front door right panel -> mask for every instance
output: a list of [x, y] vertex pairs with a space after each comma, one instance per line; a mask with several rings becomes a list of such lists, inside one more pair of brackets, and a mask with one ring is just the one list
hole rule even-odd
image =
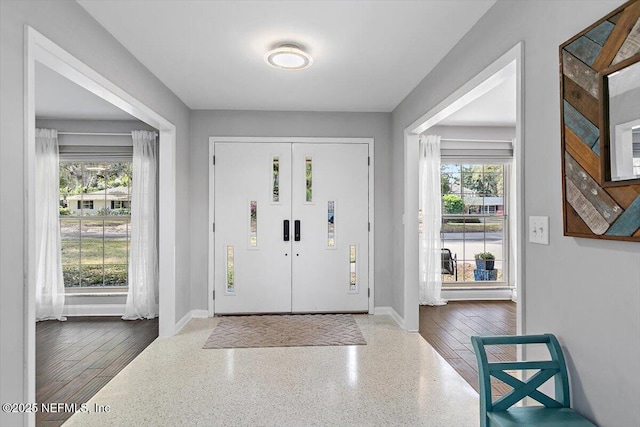
[[293, 144], [292, 165], [292, 225], [299, 221], [300, 236], [292, 242], [292, 312], [355, 312], [368, 310], [368, 274], [369, 270], [368, 231], [368, 191], [369, 185], [368, 144]]

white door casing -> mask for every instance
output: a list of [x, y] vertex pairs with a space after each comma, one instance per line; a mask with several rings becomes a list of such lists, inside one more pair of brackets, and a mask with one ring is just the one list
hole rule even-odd
[[[269, 312], [361, 312], [371, 310], [369, 289], [372, 284], [370, 258], [373, 251], [369, 226], [373, 183], [369, 181], [369, 157], [373, 148], [373, 140], [361, 138], [346, 139], [310, 138], [299, 144], [299, 138], [211, 138], [211, 152], [216, 160], [210, 171], [211, 181], [210, 217], [216, 226], [210, 241], [210, 292], [215, 287], [215, 312], [219, 314]], [[273, 201], [273, 159], [276, 155], [279, 163], [279, 200]], [[257, 218], [256, 241], [252, 243], [250, 210], [252, 202], [256, 202]], [[228, 247], [233, 247], [233, 284], [229, 287]], [[310, 186], [311, 200], [307, 201], [307, 163], [311, 163]], [[284, 220], [289, 220], [290, 241], [284, 242]], [[329, 201], [335, 216], [334, 225], [329, 222]], [[300, 240], [296, 242], [295, 221], [300, 223]], [[213, 300], [209, 312], [213, 315]], [[331, 231], [334, 240], [329, 242]]]

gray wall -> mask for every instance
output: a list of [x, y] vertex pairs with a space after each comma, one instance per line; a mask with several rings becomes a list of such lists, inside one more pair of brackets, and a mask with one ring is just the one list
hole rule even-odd
[[520, 41], [524, 41], [524, 131], [525, 215], [548, 215], [550, 219], [550, 246], [525, 244], [525, 333], [554, 332], [564, 347], [570, 373], [574, 407], [601, 426], [637, 425], [640, 415], [640, 296], [640, 251], [637, 243], [605, 241], [564, 237], [562, 230], [562, 211], [558, 63], [558, 46], [568, 39], [620, 5], [621, 1], [499, 1], [393, 112], [393, 179], [394, 274], [394, 309], [403, 313], [402, 273], [403, 145], [403, 129], [460, 87]]
[[[24, 280], [25, 252], [25, 213], [24, 209], [25, 185], [24, 131], [25, 127], [24, 104], [25, 89], [24, 80], [25, 23], [30, 25], [177, 126], [177, 206], [189, 206], [189, 109], [114, 38], [74, 1], [3, 1], [0, 4], [0, 85], [2, 95], [0, 103], [0, 192], [2, 205], [12, 207], [0, 210], [0, 355], [0, 402], [24, 402], [27, 384], [24, 376], [26, 325], [24, 321], [26, 284]], [[177, 283], [176, 298], [176, 318], [180, 319], [190, 308], [189, 267], [189, 218], [187, 214], [177, 225], [177, 244], [175, 251], [177, 258], [177, 276], [183, 279]], [[20, 415], [0, 413], [0, 425], [20, 425], [25, 419]]]
[[208, 233], [211, 228], [208, 218], [209, 187], [208, 183], [209, 157], [209, 136], [286, 136], [309, 137], [374, 137], [375, 156], [375, 306], [390, 306], [392, 301], [390, 230], [391, 212], [389, 197], [391, 178], [390, 161], [391, 157], [390, 134], [392, 116], [388, 113], [349, 113], [293, 112], [227, 111], [198, 110], [191, 113], [191, 203], [190, 211], [192, 228], [191, 233], [192, 251], [191, 270], [193, 309], [207, 309], [207, 273]]

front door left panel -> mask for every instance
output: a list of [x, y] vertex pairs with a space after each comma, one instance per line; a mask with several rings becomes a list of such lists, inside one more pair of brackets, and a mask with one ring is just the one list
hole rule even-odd
[[285, 241], [283, 228], [285, 220], [291, 220], [291, 143], [215, 143], [216, 164], [215, 169], [215, 200], [214, 215], [216, 228], [215, 245], [215, 301], [216, 313], [223, 314], [246, 313], [270, 313], [291, 312], [291, 240]]

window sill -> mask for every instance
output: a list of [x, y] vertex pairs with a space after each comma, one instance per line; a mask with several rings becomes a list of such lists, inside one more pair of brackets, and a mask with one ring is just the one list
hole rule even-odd
[[126, 296], [128, 291], [105, 291], [103, 292], [65, 292], [65, 296], [72, 297], [93, 297], [114, 296]]
[[495, 289], [515, 289], [515, 287], [508, 284], [506, 282], [502, 284], [493, 282], [495, 283], [491, 285], [481, 285], [471, 284], [467, 285], [457, 284], [454, 286], [447, 286], [443, 285], [441, 289], [444, 290], [481, 290], [488, 289], [486, 290]]

